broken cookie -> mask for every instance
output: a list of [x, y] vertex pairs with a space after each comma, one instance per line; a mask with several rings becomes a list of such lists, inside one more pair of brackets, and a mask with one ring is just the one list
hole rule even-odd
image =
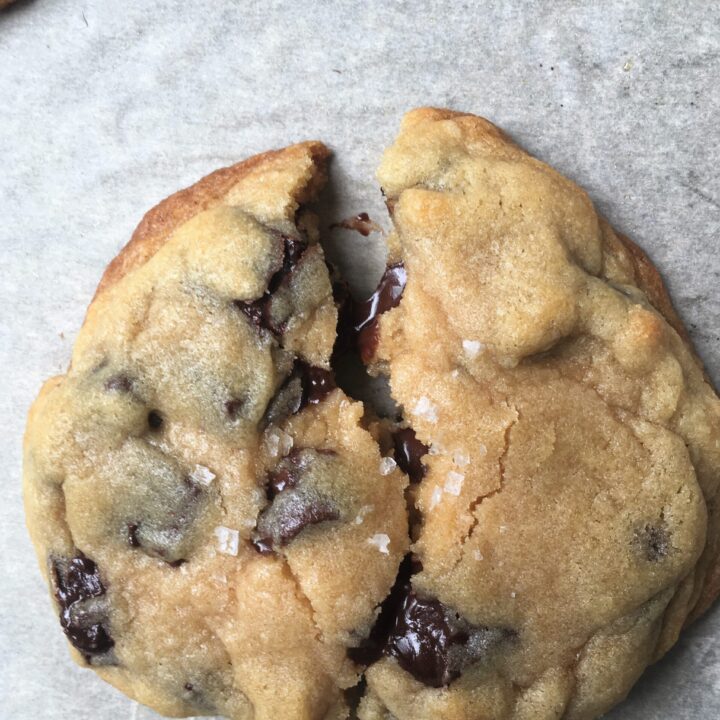
[[[482, 117], [423, 108], [407, 114], [397, 141], [385, 154], [378, 176], [393, 220], [387, 269], [370, 299], [343, 308], [343, 325], [372, 374], [386, 376], [399, 416], [380, 420], [336, 385], [338, 305], [346, 295], [333, 287], [310, 206], [325, 181], [326, 149], [320, 142], [295, 145], [216, 172], [154, 208], [104, 275], [76, 343], [69, 372], [46, 383], [30, 413], [25, 446], [25, 497], [28, 525], [74, 657], [131, 696], [165, 714], [249, 718], [397, 720], [535, 720], [595, 718], [623, 698], [645, 667], [672, 647], [682, 627], [705, 610], [720, 590], [720, 406], [656, 272], [643, 253], [598, 216], [583, 190], [526, 153]], [[349, 227], [370, 228], [362, 214]]]

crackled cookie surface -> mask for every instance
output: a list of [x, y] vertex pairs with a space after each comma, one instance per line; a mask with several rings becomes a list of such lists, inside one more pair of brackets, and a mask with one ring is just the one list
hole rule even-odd
[[413, 463], [411, 494], [418, 510], [413, 522], [413, 563], [407, 565], [375, 631], [376, 655], [366, 674], [368, 688], [358, 713], [363, 720], [425, 720], [594, 718], [623, 698], [644, 668], [673, 645], [683, 624], [703, 611], [718, 592], [718, 492], [720, 485], [720, 404], [687, 340], [657, 274], [642, 253], [598, 216], [585, 193], [549, 167], [525, 154], [485, 119], [424, 108], [406, 115], [399, 137], [385, 155], [378, 173], [395, 225], [387, 271], [373, 300], [361, 306], [357, 320], [361, 352], [375, 372], [388, 374], [393, 397], [403, 409], [405, 439], [395, 443], [406, 467]]
[[307, 143], [257, 157], [216, 173], [164, 202], [148, 214], [130, 242], [106, 272], [79, 334], [68, 373], [48, 381], [32, 409], [26, 437], [25, 494], [28, 524], [63, 627], [78, 662], [92, 666], [103, 678], [161, 712], [176, 715], [221, 714], [235, 719], [347, 717], [345, 690], [358, 683], [360, 668], [346, 656], [370, 632], [379, 605], [389, 593], [408, 544], [403, 473], [382, 463], [377, 444], [361, 424], [362, 408], [336, 388], [329, 365], [337, 317], [330, 281], [312, 218], [304, 209], [324, 180], [325, 147], [318, 143]]

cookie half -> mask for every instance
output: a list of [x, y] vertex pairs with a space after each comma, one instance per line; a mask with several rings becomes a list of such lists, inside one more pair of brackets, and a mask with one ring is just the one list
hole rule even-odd
[[337, 312], [314, 217], [306, 209], [324, 182], [328, 151], [321, 143], [306, 143], [262, 155], [215, 173], [161, 203], [147, 214], [132, 239], [106, 270], [77, 339], [68, 373], [47, 381], [31, 411], [25, 441], [25, 499], [28, 527], [75, 659], [139, 701], [169, 715], [221, 714], [233, 718], [344, 718], [348, 713], [344, 691], [358, 683], [360, 669], [346, 654], [368, 634], [408, 547], [403, 474], [383, 464], [377, 444], [361, 423], [363, 408], [336, 388], [329, 362], [335, 339]]
[[[527, 154], [484, 118], [442, 110], [420, 109], [407, 114], [395, 144], [386, 151], [378, 173], [394, 222], [388, 268], [373, 299], [360, 307], [356, 320], [361, 352], [374, 373], [388, 375], [393, 398], [403, 411], [403, 431], [415, 444], [413, 566], [409, 566], [383, 621], [384, 645], [366, 675], [369, 688], [360, 708], [361, 720], [596, 718], [624, 697], [646, 666], [672, 647], [683, 626], [705, 610], [720, 590], [718, 491], [720, 487], [720, 401], [709, 383], [655, 269], [641, 251], [598, 216], [585, 192], [548, 166]], [[411, 454], [399, 444], [407, 465]]]

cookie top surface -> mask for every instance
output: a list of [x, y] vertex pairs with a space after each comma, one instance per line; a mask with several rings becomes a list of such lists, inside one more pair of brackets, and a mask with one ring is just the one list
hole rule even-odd
[[551, 168], [526, 154], [490, 123], [478, 117], [424, 108], [407, 114], [395, 144], [386, 151], [378, 175], [395, 222], [388, 269], [378, 296], [382, 311], [361, 344], [375, 371], [389, 375], [392, 394], [419, 441], [430, 448], [413, 491], [420, 518], [414, 523], [414, 553], [421, 567], [409, 578], [381, 661], [368, 670], [369, 691], [360, 714], [364, 718], [493, 718], [596, 717], [624, 696], [645, 666], [671, 647], [685, 621], [703, 610], [718, 591], [718, 489], [720, 485], [720, 403], [691, 348], [659, 279], [646, 257], [598, 216], [586, 194]]
[[377, 444], [361, 424], [363, 409], [336, 388], [329, 366], [337, 316], [329, 275], [312, 217], [304, 208], [322, 185], [327, 151], [320, 143], [304, 143], [224, 169], [170, 198], [148, 214], [125, 249], [108, 267], [76, 341], [68, 374], [48, 381], [30, 413], [25, 450], [25, 497], [29, 529], [75, 657], [127, 693], [162, 712], [176, 715], [221, 714], [236, 718], [333, 718], [347, 715], [344, 689], [357, 684], [359, 669], [345, 653], [370, 632], [378, 606], [389, 592], [409, 541], [403, 491], [407, 481], [400, 471], [385, 472]]

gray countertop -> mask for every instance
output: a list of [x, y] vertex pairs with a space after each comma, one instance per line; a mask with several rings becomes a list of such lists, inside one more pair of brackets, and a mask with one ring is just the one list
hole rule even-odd
[[[719, 148], [720, 6], [700, 0], [653, 2], [464, 2], [365, 0], [298, 2], [209, 0], [23, 0], [0, 16], [0, 441], [7, 471], [1, 480], [0, 531], [0, 717], [15, 720], [156, 718], [70, 661], [26, 535], [21, 503], [21, 441], [26, 411], [44, 378], [65, 368], [75, 335], [100, 274], [147, 209], [163, 197], [212, 170], [262, 150], [307, 138], [321, 138], [337, 152], [333, 165], [338, 217], [363, 210], [384, 218], [373, 176], [382, 148], [391, 141], [405, 109], [431, 104], [486, 114], [530, 150], [583, 185], [613, 224], [641, 244], [659, 265], [714, 381], [720, 380], [720, 239], [720, 157]], [[720, 718], [720, 607], [687, 632], [671, 655], [648, 672], [625, 703], [610, 714], [613, 720]], [[336, 258], [356, 257], [356, 289], [371, 287], [382, 264], [382, 247], [357, 235], [344, 251], [331, 247]]]

